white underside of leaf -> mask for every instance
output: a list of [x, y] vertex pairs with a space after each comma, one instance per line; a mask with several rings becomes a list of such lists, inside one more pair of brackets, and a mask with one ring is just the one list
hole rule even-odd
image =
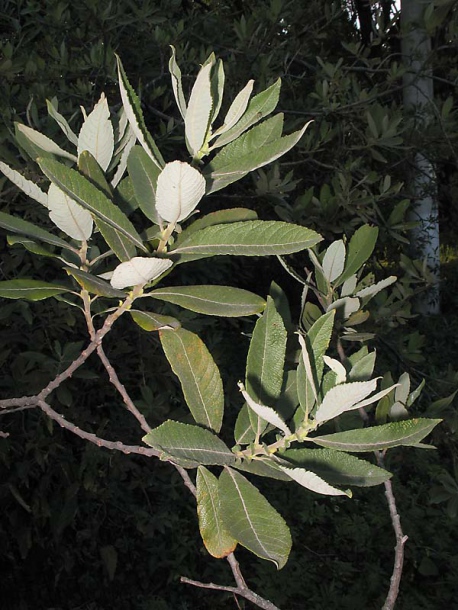
[[257, 415], [283, 432], [286, 436], [290, 436], [291, 432], [281, 417], [277, 414], [275, 410], [266, 406], [255, 402], [246, 391], [243, 384], [239, 382], [238, 385], [242, 394], [248, 405]]
[[25, 178], [18, 172], [2, 162], [0, 162], [0, 170], [4, 175], [27, 195], [48, 208], [48, 195], [43, 191], [33, 182]]
[[37, 131], [23, 124], [17, 124], [17, 129], [33, 143], [45, 151], [71, 160], [76, 162], [77, 160], [76, 156], [64, 150], [56, 144], [51, 139]]
[[110, 113], [107, 101], [103, 93], [92, 111], [85, 120], [81, 128], [78, 138], [78, 157], [85, 150], [89, 151], [97, 161], [102, 169], [106, 171], [110, 163], [114, 149], [114, 134], [112, 124], [110, 120]]
[[347, 375], [345, 367], [338, 361], [325, 355], [323, 357], [324, 361], [331, 370], [335, 373], [337, 377], [336, 381], [337, 385], [346, 381], [346, 377]]
[[187, 163], [179, 161], [174, 161], [166, 165], [158, 177], [156, 191], [156, 201], [155, 206], [159, 216], [168, 222], [173, 223], [179, 222], [188, 217], [190, 213], [194, 210], [205, 192], [206, 185], [204, 177], [195, 169]]
[[50, 219], [54, 224], [70, 237], [79, 241], [85, 241], [89, 239], [92, 233], [93, 227], [93, 220], [89, 211], [85, 209], [61, 190], [55, 184], [51, 183], [48, 192], [48, 206]]
[[173, 265], [172, 261], [165, 259], [138, 257], [133, 257], [130, 261], [124, 262], [117, 266], [113, 272], [110, 282], [113, 288], [122, 289], [130, 286], [134, 286], [147, 283], [158, 277]]
[[327, 421], [347, 411], [364, 406], [362, 401], [376, 389], [377, 379], [363, 382], [354, 382], [338, 385], [330, 389], [326, 394], [321, 404], [316, 411], [315, 422], [322, 422]]
[[336, 496], [345, 495], [351, 497], [351, 492], [338, 489], [330, 485], [320, 477], [314, 473], [301, 468], [289, 468], [280, 466], [281, 470], [299, 484], [304, 487], [319, 494]]

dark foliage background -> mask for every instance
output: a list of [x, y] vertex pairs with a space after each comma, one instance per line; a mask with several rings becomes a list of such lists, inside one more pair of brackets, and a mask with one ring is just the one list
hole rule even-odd
[[[425, 376], [428, 385], [418, 412], [447, 420], [435, 434], [436, 451], [395, 450], [386, 464], [395, 474], [395, 491], [408, 540], [405, 573], [398, 605], [401, 610], [453, 607], [458, 591], [457, 538], [458, 486], [455, 467], [458, 422], [452, 402], [432, 403], [456, 390], [457, 322], [456, 314], [457, 114], [452, 98], [456, 84], [457, 8], [444, 1], [430, 14], [438, 113], [428, 130], [419, 134], [403, 111], [398, 14], [386, 19], [388, 2], [379, 3], [383, 19], [368, 38], [367, 15], [359, 14], [363, 30], [357, 28], [356, 16], [363, 3], [314, 1], [123, 0], [113, 3], [91, 0], [69, 3], [62, 0], [3, 0], [0, 12], [0, 158], [14, 167], [25, 167], [24, 157], [14, 144], [12, 125], [16, 119], [59, 139], [56, 124], [47, 117], [45, 99], [57, 97], [60, 111], [77, 131], [81, 105], [90, 108], [104, 90], [114, 111], [120, 103], [115, 74], [114, 51], [120, 55], [130, 79], [140, 92], [147, 123], [167, 161], [183, 154], [183, 133], [173, 99], [167, 66], [172, 43], [177, 49], [185, 88], [191, 86], [198, 65], [213, 51], [226, 62], [227, 103], [251, 77], [260, 91], [280, 76], [284, 80], [280, 104], [289, 132], [311, 117], [315, 120], [299, 145], [284, 160], [207, 199], [207, 210], [237, 205], [255, 208], [261, 218], [280, 218], [313, 227], [330, 240], [349, 235], [365, 221], [380, 226], [380, 241], [372, 264], [375, 275], [399, 274], [399, 283], [389, 294], [377, 298], [369, 328], [375, 331], [380, 367], [396, 375], [406, 368], [417, 385]], [[207, 555], [198, 534], [194, 502], [168, 464], [100, 450], [65, 432], [38, 413], [26, 410], [1, 419], [1, 427], [10, 437], [0, 440], [0, 602], [5, 609], [126, 610], [210, 609], [237, 607], [232, 597], [179, 584], [179, 576], [230, 584], [228, 567]], [[249, 583], [284, 609], [381, 608], [392, 568], [394, 539], [382, 489], [358, 490], [353, 500], [329, 499], [272, 484], [265, 492], [293, 529], [294, 548], [288, 565], [280, 572], [241, 550], [239, 556]], [[52, 300], [36, 303], [0, 302], [0, 389], [3, 398], [35, 392], [71, 361], [82, 347], [84, 324], [65, 303]], [[412, 316], [411, 299], [426, 284], [422, 269], [408, 258], [408, 162], [417, 149], [426, 150], [437, 165], [443, 241], [443, 316], [425, 322]], [[107, 339], [107, 353], [151, 425], [185, 414], [179, 386], [166, 365], [158, 342], [124, 319]], [[53, 405], [76, 423], [106, 437], [138, 444], [140, 435], [93, 360], [56, 392]], [[221, 368], [227, 392], [227, 418], [233, 418], [240, 405], [235, 383], [242, 375], [252, 320], [212, 322], [189, 312], [186, 325], [200, 333]], [[211, 268], [198, 262], [181, 269], [177, 283], [232, 283], [265, 295], [273, 278], [285, 288], [297, 313], [299, 292], [277, 262], [220, 259]], [[23, 276], [54, 280], [59, 272], [47, 259], [39, 259], [17, 247], [8, 247], [2, 234], [1, 279]], [[0, 179], [1, 208], [44, 223], [41, 213], [4, 179]], [[290, 261], [298, 269], [309, 263], [303, 255]]]

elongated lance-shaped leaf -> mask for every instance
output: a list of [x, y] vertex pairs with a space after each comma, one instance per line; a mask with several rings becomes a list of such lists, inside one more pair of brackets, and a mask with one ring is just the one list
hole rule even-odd
[[[315, 420], [319, 422], [328, 420], [350, 410], [361, 409], [381, 399], [392, 391], [396, 384], [384, 389], [368, 398], [364, 398], [375, 389], [377, 379], [372, 381], [358, 382], [342, 384], [333, 388], [327, 392], [322, 403], [317, 410]], [[353, 401], [359, 396], [356, 402]], [[366, 390], [370, 390], [364, 395]]]
[[[295, 421], [299, 425], [307, 418], [316, 401], [315, 394], [319, 394], [323, 372], [323, 357], [329, 345], [331, 338], [334, 324], [335, 312], [332, 311], [319, 317], [316, 321], [310, 328], [307, 334], [303, 339], [306, 351], [301, 359], [297, 371], [297, 385], [300, 407], [295, 416]], [[315, 384], [312, 385], [306, 371], [304, 357], [308, 357], [310, 364], [310, 370]]]
[[221, 513], [226, 527], [232, 536], [243, 546], [259, 557], [273, 562], [279, 570], [285, 565], [288, 559], [292, 544], [290, 531], [284, 520], [255, 486], [250, 483], [245, 477], [231, 468], [226, 467], [219, 478], [219, 486]]
[[153, 312], [149, 312], [134, 310], [130, 309], [129, 312], [133, 320], [143, 329], [149, 332], [153, 331], [157, 331], [161, 329], [176, 329], [181, 327], [181, 323], [176, 319], [171, 316], [164, 315]]
[[39, 256], [49, 257], [67, 263], [69, 262], [58, 255], [52, 252], [48, 249], [27, 237], [18, 235], [7, 235], [7, 241], [8, 245], [12, 246], [18, 244], [22, 245], [26, 250], [30, 252]]
[[255, 220], [207, 227], [193, 234], [169, 254], [180, 255], [178, 262], [185, 262], [211, 256], [220, 255], [261, 256], [279, 254], [289, 254], [303, 250], [321, 241], [322, 237], [314, 231], [301, 226], [279, 221], [269, 221]]
[[333, 242], [327, 249], [322, 262], [322, 267], [325, 278], [330, 282], [332, 282], [338, 278], [342, 273], [344, 269], [346, 253], [343, 240], [339, 240]]
[[242, 289], [225, 286], [209, 285], [196, 285], [192, 286], [182, 286], [157, 289], [149, 292], [145, 295], [162, 301], [169, 302], [198, 313], [227, 317], [234, 317], [251, 315], [262, 312], [266, 304], [265, 300], [253, 293]]
[[132, 245], [137, 247], [144, 251], [147, 251], [140, 237], [132, 224], [129, 220], [106, 196], [106, 195], [85, 178], [77, 171], [67, 167], [57, 161], [50, 159], [37, 159], [42, 170], [49, 179], [61, 189], [81, 205], [92, 213], [105, 224], [108, 225], [128, 240]]
[[222, 169], [246, 156], [255, 152], [267, 143], [280, 139], [283, 131], [283, 123], [284, 115], [280, 113], [266, 120], [259, 125], [253, 127], [242, 135], [237, 139], [219, 151], [205, 169], [205, 174], [209, 174]]
[[217, 140], [213, 143], [212, 148], [222, 147], [228, 144], [240, 136], [244, 132], [270, 114], [276, 107], [278, 103], [281, 85], [281, 80], [279, 79], [267, 89], [253, 97], [249, 103], [245, 112], [235, 125], [217, 138]]
[[250, 414], [250, 410], [247, 404], [245, 403], [240, 410], [238, 414], [234, 428], [234, 438], [236, 443], [242, 445], [248, 445], [255, 441], [256, 434], [251, 424]]
[[125, 293], [112, 287], [108, 282], [99, 277], [79, 269], [71, 267], [64, 267], [65, 271], [76, 280], [79, 285], [90, 293], [94, 295], [120, 299], [121, 298], [125, 298]]
[[[276, 310], [274, 301], [271, 297], [267, 297], [267, 304], [262, 317], [258, 319], [253, 332], [247, 358], [245, 387], [250, 397], [256, 403], [267, 406], [273, 406], [278, 398], [282, 389], [286, 348], [287, 333], [280, 315]], [[265, 429], [266, 423], [251, 409], [250, 418], [254, 430], [259, 434]]]
[[363, 299], [365, 305], [373, 296], [374, 296], [387, 287], [391, 285], [397, 281], [397, 276], [390, 276], [370, 286], [368, 286], [358, 291], [355, 296]]
[[372, 254], [378, 237], [378, 228], [367, 225], [362, 225], [354, 234], [350, 240], [347, 250], [347, 256], [343, 274], [338, 279], [334, 286], [337, 287], [342, 284], [355, 273], [356, 273]]
[[201, 67], [192, 90], [186, 113], [185, 122], [185, 131], [187, 147], [192, 157], [199, 158], [199, 152], [205, 143], [207, 139], [210, 128], [210, 121], [213, 102], [212, 97], [210, 76], [213, 66], [209, 63]]
[[116, 55], [118, 70], [120, 91], [123, 104], [128, 120], [138, 140], [155, 164], [161, 169], [165, 164], [162, 156], [153, 138], [147, 129], [144, 120], [139, 99], [128, 80], [122, 65], [120, 58]]
[[246, 391], [242, 383], [239, 383], [238, 386], [250, 409], [260, 418], [282, 431], [285, 436], [290, 436], [291, 432], [279, 414], [272, 408], [255, 402]]
[[222, 224], [227, 224], [249, 220], [258, 220], [257, 212], [244, 208], [231, 208], [233, 209], [221, 210], [210, 213], [197, 219], [179, 234], [177, 236], [175, 243], [177, 248], [183, 242], [188, 239], [189, 236], [197, 231], [207, 227]]
[[155, 207], [157, 180], [161, 171], [141, 146], [134, 146], [130, 152], [127, 162], [128, 169], [135, 193], [135, 196], [140, 208], [147, 218], [156, 224], [160, 224], [160, 217]]
[[271, 457], [262, 457], [264, 458], [254, 459], [250, 461], [242, 460], [237, 461], [233, 466], [233, 468], [259, 476], [270, 478], [287, 482], [292, 482], [292, 479], [282, 472], [277, 462]]
[[285, 459], [293, 465], [313, 472], [332, 485], [349, 485], [366, 487], [380, 484], [392, 477], [391, 473], [371, 463], [344, 452], [326, 448], [320, 449], [290, 449], [281, 453], [281, 459]]
[[323, 436], [311, 437], [307, 437], [307, 440], [321, 446], [343, 451], [354, 452], [366, 452], [387, 449], [398, 446], [414, 446], [421, 442], [442, 420], [440, 419], [433, 419], [421, 418], [416, 419], [400, 421], [364, 429], [352, 430]]
[[107, 101], [103, 93], [91, 113], [85, 118], [78, 137], [78, 158], [83, 151], [89, 151], [97, 161], [102, 169], [106, 171], [110, 164], [114, 150], [114, 133], [112, 124], [110, 118], [110, 113]]
[[222, 125], [212, 136], [212, 138], [222, 134], [229, 130], [236, 124], [246, 111], [253, 88], [254, 80], [250, 80], [247, 84], [237, 95], [233, 101], [226, 115]]
[[219, 484], [218, 479], [207, 469], [203, 466], [199, 466], [196, 479], [196, 489], [197, 511], [199, 523], [199, 528], [202, 539], [207, 550], [213, 557], [220, 558], [225, 557], [235, 550], [237, 542], [226, 529], [220, 513]]
[[55, 184], [51, 183], [48, 192], [48, 207], [50, 220], [67, 235], [72, 238], [79, 241], [87, 241], [91, 236], [93, 228], [93, 220], [90, 212], [76, 202], [59, 188]]
[[179, 109], [181, 115], [184, 120], [185, 118], [187, 109], [182, 87], [181, 71], [176, 61], [176, 52], [175, 48], [171, 44], [172, 55], [169, 61], [169, 71], [171, 75], [172, 85], [176, 102]]
[[[251, 151], [237, 159], [233, 160], [226, 165], [217, 169], [212, 169], [212, 163], [209, 167], [210, 172], [207, 176], [207, 194], [217, 191], [242, 178], [250, 172], [274, 161], [286, 153], [297, 144], [307, 128], [310, 122], [301, 129], [289, 135], [273, 140], [269, 141], [255, 151]], [[264, 127], [261, 124], [259, 128]]]
[[315, 473], [301, 468], [293, 468], [281, 467], [282, 471], [303, 487], [317, 493], [324, 495], [330, 495], [334, 496], [345, 495], [351, 498], [351, 492], [338, 489], [330, 485]]
[[100, 190], [110, 199], [112, 198], [112, 190], [106, 179], [105, 174], [96, 159], [89, 151], [85, 150], [80, 155], [78, 159], [78, 168], [81, 173], [88, 178], [90, 182]]
[[235, 456], [219, 437], [209, 431], [198, 426], [168, 420], [142, 438], [145, 443], [162, 452], [162, 459], [168, 459], [187, 468], [195, 468], [200, 465], [223, 465], [235, 463]]
[[48, 207], [48, 198], [46, 193], [37, 185], [23, 176], [17, 171], [0, 161], [0, 171], [12, 182], [27, 195], [44, 206]]
[[17, 279], [15, 280], [0, 281], [0, 297], [11, 299], [24, 299], [34, 301], [42, 300], [67, 292], [72, 292], [69, 287], [62, 286], [37, 280], [27, 279]]
[[62, 239], [53, 235], [47, 231], [29, 222], [2, 212], [0, 212], [0, 227], [12, 232], [27, 236], [52, 245], [69, 250], [73, 252], [78, 252], [78, 250]]
[[[17, 134], [19, 134], [23, 137], [18, 139], [21, 146], [24, 138], [32, 144], [33, 149], [27, 148], [27, 152], [32, 154], [32, 158], [36, 161], [36, 157], [40, 155], [40, 150], [49, 155], [54, 155], [66, 158], [76, 162], [77, 160], [76, 156], [64, 150], [49, 138], [37, 131], [23, 124], [15, 123]], [[35, 154], [31, 151], [35, 151]]]
[[131, 150], [134, 146], [137, 139], [129, 123], [127, 134], [125, 138], [125, 145], [123, 141], [119, 159], [115, 157], [112, 162], [116, 168], [116, 172], [111, 180], [111, 184], [114, 189], [117, 186], [123, 177], [127, 167], [127, 163], [129, 155]]
[[127, 262], [137, 255], [136, 249], [130, 240], [125, 237], [122, 233], [100, 218], [96, 217], [95, 221], [98, 228], [105, 241], [116, 256], [120, 262]]
[[179, 378], [186, 402], [196, 422], [219, 432], [221, 427], [224, 407], [224, 396], [221, 378], [218, 368], [210, 353], [201, 339], [195, 334], [183, 328], [172, 330], [161, 330], [159, 333], [162, 346], [173, 371]]
[[76, 146], [77, 146], [78, 142], [78, 137], [73, 131], [65, 118], [58, 112], [57, 105], [57, 101], [54, 97], [53, 100], [46, 100], [47, 107], [49, 116], [51, 116], [57, 123], [70, 142]]
[[[210, 127], [218, 116], [221, 108], [223, 97], [225, 82], [225, 77], [224, 66], [222, 60], [218, 59], [211, 72], [211, 85], [212, 107], [210, 122]], [[207, 140], [209, 139], [211, 128], [207, 136]]]

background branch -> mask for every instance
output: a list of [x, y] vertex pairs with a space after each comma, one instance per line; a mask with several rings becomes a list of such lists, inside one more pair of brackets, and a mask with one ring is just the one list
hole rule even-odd
[[[384, 604], [382, 610], [393, 610], [399, 591], [403, 568], [404, 558], [404, 547], [408, 537], [403, 533], [399, 515], [397, 511], [396, 503], [391, 480], [384, 482], [385, 492], [389, 508], [393, 528], [396, 536], [395, 557], [393, 571], [390, 581], [390, 588]], [[376, 456], [378, 464], [381, 468], [384, 468], [384, 452], [376, 452]]]

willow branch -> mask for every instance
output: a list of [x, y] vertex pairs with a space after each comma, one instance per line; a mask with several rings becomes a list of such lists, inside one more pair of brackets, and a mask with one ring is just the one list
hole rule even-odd
[[62, 415], [57, 412], [47, 403], [43, 400], [37, 400], [37, 406], [51, 419], [55, 421], [62, 427], [68, 430], [81, 438], [90, 442], [100, 447], [104, 447], [111, 450], [119, 451], [125, 454], [139, 454], [148, 457], [160, 457], [160, 452], [156, 449], [134, 445], [127, 445], [119, 441], [111, 441], [101, 438], [94, 434], [81, 429], [77, 426], [69, 421]]
[[226, 586], [219, 585], [212, 583], [204, 583], [183, 577], [179, 578], [182, 583], [193, 585], [197, 587], [229, 592], [244, 598], [250, 601], [263, 610], [281, 610], [268, 600], [263, 598], [247, 588]]
[[77, 370], [101, 344], [104, 337], [111, 329], [115, 321], [122, 315], [129, 310], [133, 302], [140, 295], [141, 287], [136, 287], [119, 307], [111, 314], [106, 319], [103, 325], [93, 336], [90, 343], [72, 363], [62, 372], [58, 375], [38, 394], [34, 396], [25, 397], [0, 400], [0, 409], [15, 407], [32, 406], [38, 406], [39, 401], [45, 401], [47, 397]]
[[[396, 540], [395, 553], [395, 557], [392, 575], [390, 581], [390, 587], [384, 604], [382, 610], [393, 610], [399, 593], [400, 584], [402, 575], [404, 559], [404, 546], [409, 537], [404, 535], [401, 524], [400, 517], [397, 511], [396, 502], [392, 486], [391, 480], [384, 481], [385, 491], [385, 495], [387, 499], [392, 524], [395, 534]], [[379, 466], [384, 468], [383, 452], [376, 452], [377, 461]]]

